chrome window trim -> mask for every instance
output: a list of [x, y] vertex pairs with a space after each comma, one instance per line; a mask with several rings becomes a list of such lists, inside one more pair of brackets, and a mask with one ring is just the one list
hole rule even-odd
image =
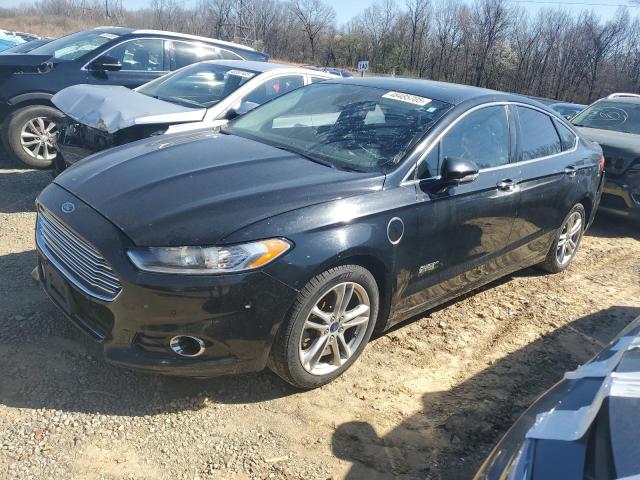
[[[522, 106], [536, 110], [552, 118], [560, 118], [554, 117], [548, 112], [536, 106], [516, 101], [498, 101], [477, 105], [464, 112], [446, 127], [426, 148], [420, 157], [410, 169], [400, 182], [400, 186], [416, 184], [422, 180], [409, 178], [415, 173], [421, 162], [424, 161], [436, 144], [438, 144], [447, 133], [460, 121], [468, 115], [483, 108], [498, 106]], [[561, 155], [571, 153], [577, 150], [578, 142], [578, 137], [572, 130], [571, 132], [574, 136], [574, 146], [570, 149], [554, 154], [522, 161], [517, 161], [494, 167], [480, 169], [479, 172], [494, 171], [516, 165], [522, 165], [549, 159]], [[420, 149], [422, 145], [418, 145], [417, 149]]]
[[[224, 50], [224, 51], [236, 56], [238, 58], [225, 58], [202, 60], [205, 61], [214, 61], [219, 60], [226, 61], [247, 61], [236, 53], [232, 51], [214, 44], [210, 44], [203, 42], [198, 42], [180, 39], [165, 39], [165, 41], [173, 43], [181, 43], [186, 44], [192, 47], [197, 46], [201, 46], [205, 48], [214, 48], [220, 51]], [[182, 67], [176, 68], [176, 70], [192, 65], [200, 62], [194, 62], [194, 63], [186, 65]]]
[[[158, 40], [163, 42], [163, 63], [164, 61], [164, 41], [169, 41], [171, 40], [155, 37], [135, 37], [120, 42], [114, 45], [103, 52], [95, 56], [85, 63], [81, 69], [81, 71], [92, 71], [87, 68], [89, 64], [90, 64], [98, 58], [106, 54], [113, 49], [122, 45], [129, 42], [139, 40]], [[125, 72], [134, 72], [157, 73], [168, 73], [171, 71], [169, 70], [150, 71], [146, 70], [125, 70]]]
[[231, 48], [235, 48], [252, 52], [257, 52], [257, 50], [251, 47], [237, 43], [194, 35], [175, 32], [150, 29], [139, 29], [133, 31], [132, 34], [155, 35], [159, 35], [171, 37], [188, 41], [193, 40], [208, 44], [216, 45], [217, 44], [226, 46]]

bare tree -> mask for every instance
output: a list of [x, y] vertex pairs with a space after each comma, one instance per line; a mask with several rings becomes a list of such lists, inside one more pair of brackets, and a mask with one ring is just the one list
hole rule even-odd
[[300, 23], [308, 39], [311, 51], [311, 58], [315, 60], [318, 40], [320, 35], [328, 30], [332, 26], [335, 19], [335, 12], [333, 8], [319, 0], [293, 0], [290, 5], [293, 13]]

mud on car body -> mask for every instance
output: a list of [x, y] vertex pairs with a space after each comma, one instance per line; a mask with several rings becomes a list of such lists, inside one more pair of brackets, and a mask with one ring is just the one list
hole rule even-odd
[[164, 373], [201, 376], [263, 369], [267, 365], [293, 385], [309, 389], [329, 382], [350, 367], [363, 350], [375, 328], [381, 330], [508, 273], [536, 264], [553, 273], [568, 268], [599, 202], [603, 162], [600, 147], [585, 140], [561, 117], [534, 101], [479, 88], [425, 81], [373, 78], [326, 81], [294, 90], [232, 121], [226, 129], [154, 137], [99, 153], [69, 168], [41, 193], [37, 202], [38, 273], [47, 293], [71, 320], [103, 344], [108, 362]]

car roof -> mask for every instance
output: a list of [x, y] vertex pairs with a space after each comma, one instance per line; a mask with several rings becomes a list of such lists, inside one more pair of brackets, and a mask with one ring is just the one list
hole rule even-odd
[[428, 80], [380, 77], [351, 77], [344, 79], [329, 80], [330, 83], [354, 84], [396, 91], [433, 99], [455, 105], [461, 104], [467, 100], [483, 97], [490, 97], [494, 100], [508, 100], [537, 105], [538, 102], [519, 95], [504, 93], [493, 90], [465, 85]]
[[187, 40], [193, 40], [220, 45], [224, 45], [238, 49], [249, 51], [256, 51], [255, 49], [241, 44], [220, 40], [218, 39], [187, 34], [177, 32], [148, 29], [136, 29], [123, 27], [105, 26], [93, 28], [106, 33], [111, 33], [121, 35], [154, 35]]
[[608, 102], [617, 103], [640, 104], [640, 98], [636, 97], [617, 97], [611, 98], [605, 97], [605, 98], [598, 99], [596, 103], [605, 101]]
[[193, 40], [220, 45], [225, 45], [237, 49], [256, 52], [256, 50], [250, 47], [240, 44], [207, 37], [193, 35], [176, 32], [148, 29], [141, 29], [139, 30], [133, 30], [131, 33], [135, 35], [161, 35], [169, 37], [187, 40]]
[[561, 106], [572, 107], [581, 108], [586, 107], [586, 105], [574, 103], [566, 102], [558, 102], [550, 105], [550, 107], [563, 107]]
[[299, 67], [292, 65], [281, 64], [268, 62], [243, 60], [210, 60], [202, 63], [208, 63], [222, 65], [230, 67], [236, 67], [251, 71], [255, 73], [263, 73], [275, 70], [287, 69], [304, 72], [318, 76], [319, 75], [325, 75], [329, 78], [339, 78], [337, 76], [303, 67]]

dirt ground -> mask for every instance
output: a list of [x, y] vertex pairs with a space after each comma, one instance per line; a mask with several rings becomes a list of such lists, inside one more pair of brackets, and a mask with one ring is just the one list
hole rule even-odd
[[269, 372], [199, 381], [146, 375], [113, 367], [103, 361], [100, 348], [66, 322], [29, 276], [36, 259], [34, 248], [34, 198], [51, 179], [48, 172], [15, 169], [6, 162], [0, 164], [0, 451], [0, 478], [175, 479], [333, 478], [368, 479], [469, 479], [501, 434], [534, 399], [570, 369], [587, 360], [632, 319], [640, 315], [640, 226], [614, 219], [600, 217], [585, 238], [573, 267], [561, 275], [544, 275], [530, 268], [421, 316], [373, 340], [355, 366], [334, 383], [312, 392], [297, 392]]

